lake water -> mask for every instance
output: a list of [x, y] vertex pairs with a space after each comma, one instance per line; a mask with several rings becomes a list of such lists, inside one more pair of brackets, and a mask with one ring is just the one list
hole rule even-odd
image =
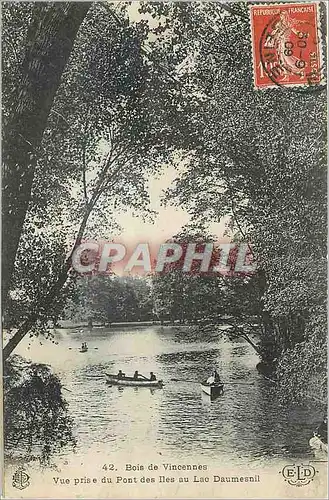
[[[201, 340], [199, 335], [186, 333], [183, 329], [156, 326], [139, 328], [78, 330], [56, 330], [55, 335], [58, 346], [44, 340], [42, 345], [35, 339], [27, 351], [28, 341], [24, 340], [16, 352], [34, 360], [50, 364], [60, 377], [65, 388], [64, 394], [69, 404], [70, 413], [74, 419], [77, 442], [75, 457], [85, 457], [91, 454], [122, 453], [132, 456], [141, 454], [146, 445], [153, 452], [179, 460], [191, 456], [197, 456], [209, 460], [221, 458], [226, 464], [245, 464], [258, 466], [278, 460], [310, 458], [312, 454], [308, 443], [314, 429], [322, 417], [321, 412], [292, 405], [280, 405], [273, 385], [258, 374], [255, 366], [259, 360], [252, 348], [242, 340], [232, 342], [218, 335], [209, 335]], [[147, 377], [152, 370], [165, 384], [163, 389], [135, 388], [122, 388], [106, 385], [105, 372], [116, 374], [119, 370], [132, 375], [136, 369]], [[225, 386], [224, 395], [212, 402], [201, 391], [199, 381], [208, 377], [214, 368], [218, 369], [224, 381], [240, 383]], [[88, 353], [78, 353], [83, 340], [89, 345]], [[72, 451], [68, 451], [58, 458], [69, 460]], [[180, 379], [185, 381], [176, 382], [171, 379]]]

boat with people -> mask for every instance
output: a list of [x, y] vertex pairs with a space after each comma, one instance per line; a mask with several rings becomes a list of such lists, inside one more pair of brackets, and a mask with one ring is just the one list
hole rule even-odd
[[136, 370], [134, 376], [126, 376], [120, 369], [117, 375], [105, 373], [106, 377], [108, 383], [112, 385], [124, 386], [141, 387], [145, 387], [162, 388], [164, 384], [162, 380], [157, 380], [153, 372], [150, 372], [150, 379], [140, 374]]
[[205, 381], [201, 383], [201, 388], [204, 393], [211, 397], [211, 399], [214, 399], [220, 396], [224, 393], [224, 384], [222, 383], [209, 383]]
[[88, 351], [88, 347], [86, 342], [85, 342], [83, 343], [82, 344], [82, 345], [79, 351], [79, 352], [83, 353]]
[[215, 399], [220, 396], [224, 393], [224, 385], [221, 381], [220, 377], [216, 369], [213, 374], [206, 380], [202, 382], [201, 383], [201, 388], [204, 393], [208, 395], [211, 399]]

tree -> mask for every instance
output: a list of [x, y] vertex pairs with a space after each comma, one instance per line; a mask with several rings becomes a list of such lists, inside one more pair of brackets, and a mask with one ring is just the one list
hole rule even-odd
[[[94, 7], [93, 16], [86, 18], [85, 29], [81, 29], [56, 98], [43, 142], [44, 151], [37, 165], [32, 193], [36, 202], [30, 208], [42, 225], [49, 216], [53, 225], [61, 223], [65, 213], [67, 230], [72, 235], [73, 243], [69, 255], [47, 287], [38, 304], [34, 304], [29, 314], [5, 347], [4, 354], [5, 359], [38, 320], [40, 307], [49, 311], [70, 275], [72, 254], [84, 237], [106, 237], [102, 227], [103, 220], [111, 221], [110, 230], [113, 226], [112, 217], [113, 211], [129, 206], [148, 214], [148, 197], [145, 187], [146, 176], [156, 171], [171, 158], [174, 151], [183, 146], [188, 125], [182, 110], [186, 98], [180, 94], [180, 82], [160, 74], [158, 69], [145, 54], [144, 45], [148, 32], [145, 22], [130, 24], [126, 16], [119, 24], [113, 13], [100, 4]], [[61, 204], [55, 196], [43, 211], [44, 198], [50, 199], [56, 188], [61, 195]], [[75, 187], [74, 193], [68, 189], [68, 184]]]
[[[224, 14], [221, 4], [189, 4], [182, 12], [189, 11], [189, 16], [180, 17], [186, 39], [181, 38], [180, 43], [188, 44], [193, 61], [189, 73], [189, 85], [202, 99], [203, 103], [197, 111], [195, 118], [199, 126], [199, 132], [185, 169], [173, 189], [168, 191], [168, 199], [190, 211], [194, 221], [203, 223], [208, 220], [219, 221], [224, 215], [231, 218], [230, 228], [238, 241], [251, 242], [254, 255], [258, 264], [257, 294], [259, 298], [260, 330], [260, 343], [262, 359], [278, 368], [278, 375], [287, 381], [283, 374], [292, 355], [296, 356], [293, 368], [297, 377], [303, 369], [297, 352], [315, 344], [320, 351], [326, 341], [326, 330], [312, 332], [313, 317], [316, 310], [322, 326], [326, 323], [322, 313], [325, 302], [326, 206], [326, 143], [324, 118], [326, 97], [322, 87], [297, 90], [286, 88], [255, 91], [253, 87], [251, 58], [242, 55], [251, 53], [247, 5]], [[323, 371], [323, 361], [318, 358], [316, 370]]]
[[69, 305], [70, 319], [74, 321], [86, 321], [89, 317], [95, 322], [101, 322], [105, 324], [110, 324], [114, 322], [150, 321], [153, 317], [153, 303], [150, 286], [145, 278], [131, 277], [111, 276], [94, 276], [85, 278], [81, 277], [78, 281], [78, 285], [73, 303]]
[[[204, 228], [192, 225], [188, 225], [178, 234], [173, 237], [169, 242], [178, 243], [183, 250], [181, 258], [174, 263], [166, 264], [163, 271], [155, 274], [153, 278], [153, 293], [156, 312], [161, 321], [167, 320], [191, 323], [197, 323], [201, 321], [204, 324], [212, 321], [216, 321], [223, 312], [222, 295], [222, 277], [214, 273], [204, 273], [200, 272], [200, 262], [193, 261], [189, 272], [183, 271], [183, 264], [188, 243], [196, 243], [196, 251], [203, 252], [205, 242], [214, 242], [214, 236], [207, 234]], [[212, 261], [210, 267], [215, 263]]]
[[32, 460], [38, 460], [43, 464], [48, 464], [50, 456], [56, 450], [68, 446], [75, 446], [76, 442], [72, 432], [72, 420], [68, 415], [67, 404], [63, 398], [61, 392], [62, 387], [58, 379], [47, 365], [28, 362], [24, 360], [19, 356], [15, 355], [4, 364], [4, 433], [5, 453], [15, 459]]
[[[15, 78], [16, 82], [16, 100], [8, 112], [4, 114], [5, 118], [2, 156], [4, 161], [3, 180], [3, 238], [5, 242], [2, 253], [2, 296], [5, 303], [10, 285], [17, 250], [26, 214], [30, 200], [36, 162], [38, 157], [40, 144], [47, 122], [50, 110], [66, 64], [70, 55], [77, 32], [90, 6], [89, 2], [72, 3], [68, 2], [58, 2], [51, 4], [35, 3], [32, 10], [23, 51], [14, 54], [18, 58]], [[15, 15], [17, 8], [12, 4], [6, 4], [6, 9], [13, 9]], [[7, 44], [12, 43], [7, 39]]]

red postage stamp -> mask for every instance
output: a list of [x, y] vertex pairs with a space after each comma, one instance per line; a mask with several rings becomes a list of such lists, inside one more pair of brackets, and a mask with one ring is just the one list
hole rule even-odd
[[259, 89], [278, 86], [318, 86], [322, 80], [321, 55], [321, 34], [318, 27], [319, 17], [318, 3], [312, 2], [310, 3], [302, 3], [258, 5], [250, 6], [253, 53], [254, 79], [255, 87]]

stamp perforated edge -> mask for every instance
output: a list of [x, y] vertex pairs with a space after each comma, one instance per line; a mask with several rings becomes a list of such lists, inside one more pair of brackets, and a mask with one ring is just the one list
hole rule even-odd
[[303, 91], [303, 89], [310, 89], [311, 87], [305, 83], [299, 84], [294, 83], [281, 85], [273, 83], [262, 87], [256, 86], [256, 72], [254, 51], [255, 47], [253, 33], [253, 24], [252, 7], [271, 7], [294, 6], [300, 6], [304, 4], [314, 4], [316, 7], [316, 25], [319, 41], [319, 49], [320, 67], [325, 70], [321, 73], [321, 81], [315, 86], [312, 88], [315, 90], [322, 86], [326, 85], [327, 82], [325, 68], [326, 70], [327, 64], [323, 64], [326, 59], [326, 55], [324, 52], [324, 45], [323, 40], [325, 36], [322, 30], [321, 24], [320, 5], [326, 10], [326, 18], [328, 18], [328, 8], [327, 3], [320, 0], [302, 0], [298, 2], [284, 0], [281, 2], [262, 2], [260, 3], [255, 0], [251, 2], [248, 1], [249, 18], [250, 38], [252, 56], [253, 84], [254, 91], [265, 91], [268, 89], [275, 89], [279, 90], [292, 89], [294, 88]]

